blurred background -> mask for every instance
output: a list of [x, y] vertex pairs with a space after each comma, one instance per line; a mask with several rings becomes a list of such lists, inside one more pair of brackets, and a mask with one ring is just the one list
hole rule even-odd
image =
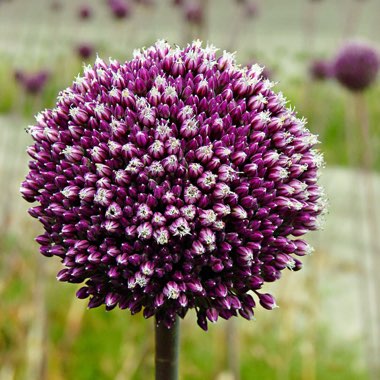
[[27, 171], [26, 146], [32, 142], [23, 129], [34, 122], [34, 115], [40, 110], [54, 105], [58, 91], [70, 85], [85, 63], [93, 62], [97, 54], [103, 58], [113, 57], [122, 61], [130, 59], [134, 49], [149, 45], [160, 38], [182, 45], [197, 37], [210, 42], [223, 50], [237, 51], [237, 61], [242, 64], [258, 63], [266, 67], [266, 74], [288, 98], [299, 114], [307, 117], [310, 130], [318, 135], [327, 164], [321, 179], [329, 198], [330, 208], [324, 230], [309, 236], [316, 252], [304, 259], [304, 270], [296, 273], [286, 272], [277, 284], [269, 284], [264, 288], [275, 295], [280, 308], [270, 312], [258, 307], [255, 321], [237, 320], [233, 323], [220, 321], [205, 333], [196, 325], [193, 313], [182, 323], [181, 360], [181, 379], [252, 380], [380, 379], [379, 317], [380, 289], [378, 278], [380, 252], [378, 243], [380, 204], [377, 200], [380, 195], [380, 85], [377, 81], [364, 91], [352, 93], [337, 82], [329, 70], [341, 46], [352, 40], [364, 41], [376, 50], [380, 44], [380, 0], [198, 0], [86, 0], [0, 0], [0, 380], [7, 380], [103, 380], [152, 379], [154, 361], [153, 322], [117, 309], [109, 313], [102, 308], [86, 311], [86, 302], [75, 299], [76, 286], [57, 282], [55, 277], [61, 266], [58, 260], [41, 258], [34, 237], [41, 233], [41, 225], [27, 214], [28, 205], [19, 195], [19, 186]]

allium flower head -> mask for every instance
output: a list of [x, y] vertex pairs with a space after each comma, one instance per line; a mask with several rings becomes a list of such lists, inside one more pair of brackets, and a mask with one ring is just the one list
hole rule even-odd
[[111, 11], [111, 12], [116, 19], [123, 19], [129, 17], [131, 12], [131, 5], [128, 1], [124, 0], [108, 0], [108, 4]]
[[26, 93], [34, 95], [41, 93], [46, 85], [49, 78], [49, 72], [46, 70], [42, 70], [35, 72], [25, 72], [17, 69], [14, 75], [16, 81], [22, 86]]
[[78, 10], [78, 17], [84, 20], [90, 19], [91, 18], [93, 13], [92, 9], [89, 5], [85, 4], [86, 5], [81, 5], [79, 9]]
[[244, 3], [244, 13], [247, 18], [252, 18], [257, 17], [259, 12], [259, 8], [257, 3], [252, 1], [249, 1]]
[[77, 53], [79, 57], [83, 59], [87, 59], [91, 57], [94, 53], [94, 48], [91, 44], [87, 43], [80, 43], [76, 48]]
[[380, 60], [378, 52], [372, 47], [362, 43], [349, 43], [341, 49], [336, 58], [334, 65], [334, 73], [337, 80], [345, 87], [352, 91], [362, 91], [375, 82], [380, 66]]
[[208, 320], [214, 322], [220, 317], [226, 319], [239, 314], [248, 319], [253, 317], [256, 296], [263, 307], [271, 309], [276, 305], [273, 296], [259, 291], [264, 284], [279, 279], [283, 269], [301, 269], [300, 257], [312, 250], [300, 236], [319, 227], [318, 217], [325, 209], [322, 189], [317, 184], [318, 168], [324, 163], [321, 155], [314, 147], [318, 140], [305, 126], [305, 119], [298, 119], [282, 94], [273, 92], [273, 83], [260, 77], [262, 69], [256, 64], [249, 68], [237, 66], [233, 54], [225, 52], [217, 56], [217, 49], [210, 45], [203, 48], [198, 40], [183, 49], [158, 41], [155, 45], [134, 53], [134, 59], [123, 63], [112, 60], [108, 63], [98, 58], [92, 67], [88, 66], [70, 87], [60, 93], [55, 108], [39, 113], [29, 131], [35, 142], [27, 151], [31, 157], [30, 170], [20, 191], [27, 201], [37, 203], [29, 212], [43, 224], [46, 232], [37, 238], [43, 256], [59, 256], [64, 267], [57, 276], [60, 281], [86, 284], [76, 293], [79, 298], [89, 297], [89, 308], [105, 304], [107, 311], [115, 307], [128, 308], [133, 314], [142, 310], [145, 317], [157, 316], [158, 322], [171, 326], [177, 314], [183, 318], [189, 309], [196, 309], [199, 325], [206, 330]]
[[184, 3], [183, 10], [185, 18], [189, 23], [196, 24], [201, 24], [204, 16], [202, 7], [198, 0], [193, 0], [189, 2]]
[[309, 67], [311, 77], [316, 80], [325, 80], [333, 77], [334, 76], [334, 72], [333, 65], [329, 62], [325, 60], [318, 59], [311, 62], [310, 69]]

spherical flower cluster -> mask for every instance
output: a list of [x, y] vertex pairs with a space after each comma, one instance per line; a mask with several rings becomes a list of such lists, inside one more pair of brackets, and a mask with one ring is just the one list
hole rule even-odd
[[352, 91], [362, 91], [364, 90], [375, 82], [380, 66], [380, 60], [378, 52], [372, 47], [362, 43], [349, 43], [341, 49], [336, 58], [334, 64], [334, 74], [336, 78], [343, 86]]
[[82, 43], [78, 45], [77, 44], [76, 51], [79, 57], [83, 59], [87, 59], [91, 57], [93, 55], [95, 50], [92, 44], [86, 43]]
[[89, 308], [105, 305], [106, 309], [127, 308], [134, 314], [142, 310], [145, 317], [156, 316], [158, 322], [170, 327], [177, 316], [184, 317], [189, 309], [196, 309], [199, 325], [206, 330], [208, 321], [240, 315], [248, 319], [253, 317], [256, 297], [264, 308], [271, 309], [276, 306], [273, 296], [259, 291], [264, 283], [277, 280], [285, 268], [296, 270], [301, 268], [299, 257], [311, 252], [311, 248], [300, 236], [319, 227], [319, 216], [325, 209], [323, 192], [317, 183], [318, 168], [323, 164], [322, 155], [313, 148], [318, 139], [305, 127], [305, 119], [298, 119], [282, 94], [273, 92], [273, 83], [261, 77], [262, 68], [255, 64], [249, 68], [237, 66], [234, 55], [227, 52], [217, 56], [217, 49], [210, 45], [203, 48], [199, 40], [183, 49], [158, 41], [154, 46], [135, 52], [133, 60], [123, 63], [112, 60], [108, 64], [98, 58], [93, 67], [88, 66], [69, 88], [60, 93], [56, 106], [37, 115], [35, 124], [28, 129], [35, 142], [27, 151], [31, 157], [30, 171], [21, 187], [21, 192], [26, 201], [38, 203], [28, 211], [43, 224], [46, 232], [37, 238], [43, 256], [59, 256], [64, 267], [57, 276], [60, 281], [86, 284], [76, 293], [79, 298], [89, 297]]
[[85, 4], [86, 5], [81, 5], [79, 9], [78, 10], [78, 17], [81, 19], [86, 20], [91, 18], [93, 14], [93, 10], [92, 9], [89, 5]]
[[244, 5], [244, 13], [245, 17], [250, 18], [254, 18], [258, 16], [259, 12], [259, 8], [257, 3], [255, 2], [249, 1], [251, 2], [246, 2]]
[[325, 80], [333, 77], [334, 75], [332, 64], [325, 60], [319, 59], [311, 62], [310, 69], [309, 67], [311, 77], [315, 80]]
[[197, 25], [202, 23], [204, 18], [204, 11], [202, 5], [197, 1], [193, 1], [189, 2], [186, 2], [184, 5], [183, 10], [185, 18], [189, 23]]
[[25, 92], [32, 95], [36, 95], [41, 93], [44, 89], [48, 81], [50, 75], [47, 70], [42, 70], [35, 72], [27, 72], [20, 70], [16, 70], [14, 76], [16, 81], [21, 85]]
[[117, 19], [124, 19], [129, 17], [131, 13], [131, 4], [125, 0], [108, 0], [108, 5], [111, 12], [113, 16]]

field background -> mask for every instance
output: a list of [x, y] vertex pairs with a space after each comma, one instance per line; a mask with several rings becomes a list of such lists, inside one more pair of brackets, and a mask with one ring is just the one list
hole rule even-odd
[[[362, 174], [359, 163], [364, 147], [360, 137], [363, 108], [356, 112], [358, 100], [333, 81], [317, 82], [311, 80], [308, 70], [312, 58], [331, 58], [346, 39], [363, 39], [380, 48], [380, 0], [334, 0], [317, 1], [301, 0], [257, 0], [259, 12], [255, 18], [245, 21], [234, 0], [210, 0], [207, 26], [201, 36], [222, 49], [237, 50], [237, 60], [243, 64], [255, 60], [269, 69], [273, 79], [301, 114], [308, 118], [311, 131], [318, 134], [327, 163], [322, 179], [331, 205], [324, 231], [312, 234], [310, 238], [316, 249], [313, 255], [304, 258], [304, 270], [296, 273], [286, 272], [280, 282], [265, 287], [275, 294], [280, 308], [271, 312], [258, 308], [255, 321], [219, 322], [204, 333], [196, 325], [193, 313], [181, 325], [181, 380], [225, 380], [234, 379], [229, 361], [232, 356], [243, 380], [358, 380], [375, 379], [368, 369], [380, 360], [375, 353], [379, 346], [374, 310], [378, 299], [371, 278], [376, 275], [371, 238], [380, 232], [368, 217], [368, 188], [373, 188], [375, 201], [380, 195], [380, 82], [364, 94], [364, 103], [369, 115], [374, 166], [370, 174]], [[41, 258], [34, 238], [42, 229], [27, 213], [28, 204], [21, 199], [18, 188], [27, 171], [26, 146], [32, 142], [23, 129], [34, 122], [33, 115], [41, 109], [52, 106], [59, 90], [68, 87], [84, 61], [76, 55], [74, 49], [79, 43], [92, 43], [102, 58], [130, 59], [134, 48], [151, 45], [158, 37], [181, 45], [189, 39], [189, 31], [179, 10], [168, 0], [156, 0], [154, 8], [135, 4], [130, 18], [117, 22], [110, 16], [105, 0], [62, 0], [60, 11], [52, 9], [52, 0], [0, 0], [0, 380], [103, 380], [148, 379], [153, 377], [153, 324], [139, 315], [131, 317], [128, 312], [115, 310], [107, 314], [104, 309], [86, 310], [86, 303], [75, 298], [76, 285], [57, 283], [55, 276], [60, 268], [58, 260]], [[51, 73], [45, 90], [38, 96], [27, 95], [14, 80], [15, 69], [31, 71], [46, 69]], [[86, 21], [78, 19], [78, 8], [83, 4], [91, 5], [93, 17]], [[379, 220], [380, 202], [374, 202], [369, 206]]]

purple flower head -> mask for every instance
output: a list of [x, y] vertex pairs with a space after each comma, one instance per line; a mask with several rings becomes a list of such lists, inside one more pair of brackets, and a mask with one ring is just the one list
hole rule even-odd
[[262, 68], [256, 64], [249, 68], [236, 65], [234, 55], [226, 52], [218, 56], [216, 47], [196, 41], [182, 49], [159, 40], [154, 46], [134, 52], [133, 60], [121, 63], [111, 59], [108, 64], [99, 58], [68, 88], [60, 93], [55, 108], [36, 115], [36, 123], [28, 129], [35, 143], [27, 150], [32, 159], [29, 165], [30, 171], [20, 189], [25, 200], [36, 203], [28, 212], [43, 224], [45, 232], [37, 238], [42, 255], [60, 257], [64, 268], [57, 274], [60, 281], [85, 284], [77, 294], [79, 298], [89, 298], [89, 308], [105, 305], [107, 311], [117, 306], [134, 314], [142, 310], [145, 318], [156, 315], [158, 322], [170, 327], [177, 316], [184, 317], [189, 309], [196, 309], [199, 326], [207, 329], [207, 320], [214, 322], [220, 317], [226, 319], [239, 315], [251, 320], [257, 301], [269, 310], [276, 306], [273, 297], [260, 291], [264, 283], [279, 279], [283, 269], [297, 270], [301, 268], [300, 257], [312, 250], [300, 236], [319, 227], [319, 217], [325, 209], [323, 191], [317, 183], [318, 169], [323, 163], [323, 157], [314, 147], [318, 139], [306, 128], [304, 119], [298, 119], [283, 95], [272, 90], [274, 84], [261, 76]]
[[343, 86], [352, 91], [362, 91], [364, 90], [375, 82], [380, 66], [380, 60], [378, 52], [372, 47], [362, 43], [349, 43], [341, 49], [336, 58], [334, 64], [334, 74], [336, 78]]
[[17, 82], [22, 86], [26, 93], [33, 94], [33, 95], [38, 94], [42, 92], [49, 78], [49, 72], [46, 70], [42, 70], [34, 73], [30, 73], [18, 70], [17, 69], [14, 75]]
[[250, 19], [253, 18], [257, 17], [259, 12], [259, 8], [256, 2], [250, 1], [246, 2], [244, 2], [244, 13], [245, 17], [250, 18]]
[[125, 0], [108, 0], [108, 4], [111, 12], [113, 16], [117, 19], [123, 19], [129, 17], [131, 13], [131, 6], [129, 2]]
[[192, 0], [194, 1], [186, 2], [183, 7], [184, 16], [187, 21], [188, 22], [192, 24], [201, 24], [204, 16], [203, 11], [201, 4], [196, 0]]
[[79, 44], [76, 48], [76, 51], [79, 57], [83, 59], [87, 59], [91, 57], [94, 53], [94, 48], [91, 44], [85, 43], [81, 43], [83, 44]]
[[324, 80], [332, 78], [334, 76], [334, 72], [333, 65], [328, 61], [319, 59], [317, 60], [312, 61], [309, 69], [311, 77], [315, 80]]
[[92, 8], [90, 6], [86, 4], [87, 5], [81, 5], [78, 10], [78, 17], [83, 20], [86, 20], [91, 18], [93, 14]]

